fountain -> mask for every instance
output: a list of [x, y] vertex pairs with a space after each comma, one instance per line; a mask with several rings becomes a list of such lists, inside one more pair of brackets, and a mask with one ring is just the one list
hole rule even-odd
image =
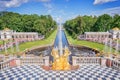
[[6, 44], [7, 39], [4, 39], [4, 44], [5, 56], [6, 56], [5, 59], [8, 59], [9, 57], [8, 51], [7, 48], [7, 42]]
[[16, 52], [19, 52], [19, 44], [17, 40], [15, 40], [16, 50]]
[[64, 54], [63, 53], [62, 42], [62, 34], [61, 29], [61, 25], [60, 23], [59, 32], [60, 30], [59, 35], [59, 47], [60, 55]]
[[119, 43], [117, 38], [117, 42], [116, 46], [115, 50], [116, 48], [115, 53], [118, 53], [119, 47]]
[[7, 52], [7, 47], [6, 40], [4, 40], [4, 46], [6, 55], [8, 51]]
[[110, 39], [110, 53], [112, 53], [112, 39]]
[[58, 45], [54, 45], [54, 49], [53, 47], [51, 54], [53, 57], [53, 62], [51, 62], [51, 66], [44, 66], [42, 67], [46, 70], [50, 69], [48, 70], [51, 70], [63, 71], [68, 70], [75, 70], [79, 68], [79, 66], [74, 66], [70, 65], [69, 60], [70, 62], [69, 58], [68, 60], [69, 56], [71, 53], [69, 50], [69, 49], [66, 44], [67, 43], [63, 43], [64, 39], [61, 38], [64, 38], [62, 34], [61, 24], [58, 26], [60, 26], [58, 32], [59, 32], [58, 35], [59, 37], [55, 40], [59, 39], [58, 42], [59, 40]]
[[13, 42], [11, 39], [11, 53], [14, 53]]
[[71, 66], [68, 61], [68, 57], [70, 54], [68, 47], [67, 49], [66, 47], [64, 53], [65, 54], [61, 53], [64, 54], [59, 56], [58, 54], [58, 50], [57, 49], [53, 49], [52, 52], [52, 54], [51, 54], [54, 58], [54, 62], [52, 64], [52, 70], [71, 70]]
[[104, 52], [107, 53], [108, 47], [108, 39], [106, 37], [105, 43]]
[[[64, 51], [64, 54], [63, 54], [63, 45], [62, 45], [62, 32], [61, 31], [63, 30], [61, 29], [61, 23], [59, 28], [59, 50], [56, 48], [52, 50], [52, 53], [51, 54], [54, 57], [54, 62], [52, 63], [52, 70], [70, 70], [70, 65], [68, 61], [68, 57], [70, 55], [70, 52], [69, 49], [66, 46]], [[59, 51], [59, 52], [58, 52]]]

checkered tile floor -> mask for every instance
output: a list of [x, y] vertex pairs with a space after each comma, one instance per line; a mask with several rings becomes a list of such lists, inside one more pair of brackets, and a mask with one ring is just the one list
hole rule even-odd
[[0, 80], [120, 80], [120, 71], [115, 70], [110, 68], [104, 67], [103, 67], [96, 65], [92, 66], [94, 65], [81, 66], [80, 69], [79, 69], [76, 71], [46, 71], [41, 68], [39, 67], [41, 66], [31, 65], [32, 66], [28, 65], [24, 65], [26, 66], [21, 66], [8, 69], [1, 71], [0, 72]]

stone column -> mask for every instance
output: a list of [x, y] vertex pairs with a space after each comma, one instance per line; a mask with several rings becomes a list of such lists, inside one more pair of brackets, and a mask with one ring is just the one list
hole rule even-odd
[[86, 39], [88, 39], [88, 35], [86, 33]]
[[45, 66], [49, 66], [49, 56], [45, 56], [47, 57], [44, 57], [45, 63], [44, 61]]
[[76, 66], [77, 65], [76, 61], [76, 57], [74, 55], [72, 58], [72, 62], [73, 66]]
[[112, 67], [112, 60], [109, 58], [107, 58], [106, 65], [108, 67]]
[[22, 65], [20, 64], [20, 62], [21, 64], [20, 59], [16, 59], [15, 61], [17, 66], [18, 66]]
[[106, 58], [101, 58], [100, 66], [101, 65], [102, 66], [106, 66]]
[[89, 37], [89, 35], [87, 35], [87, 40]]

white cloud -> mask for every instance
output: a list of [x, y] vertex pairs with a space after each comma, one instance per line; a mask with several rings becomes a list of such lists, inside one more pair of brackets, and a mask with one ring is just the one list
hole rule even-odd
[[0, 4], [4, 7], [8, 8], [11, 7], [17, 7], [24, 3], [28, 2], [28, 0], [8, 0], [4, 1], [0, 1]]
[[51, 14], [54, 8], [52, 4], [50, 3], [44, 3], [43, 5], [47, 11], [46, 13], [49, 14]]
[[115, 14], [119, 14], [120, 16], [120, 7], [115, 7], [113, 8], [108, 8], [103, 10], [95, 11], [92, 12], [91, 15], [97, 15], [98, 16], [104, 14], [110, 14], [111, 16]]
[[118, 0], [95, 0], [93, 4], [95, 5], [100, 4], [106, 3], [116, 1]]
[[0, 11], [2, 10], [6, 10], [4, 9], [12, 7], [17, 7], [24, 3], [28, 2], [28, 0], [1, 0], [0, 3]]
[[45, 3], [43, 4], [46, 8], [50, 9], [54, 8], [51, 6], [53, 5], [49, 3]]
[[[24, 3], [26, 3], [30, 1], [37, 1], [45, 3], [52, 1], [50, 0], [0, 0], [0, 11], [2, 11], [8, 8], [14, 7], [18, 7]], [[44, 5], [47, 7], [52, 7], [49, 5]]]

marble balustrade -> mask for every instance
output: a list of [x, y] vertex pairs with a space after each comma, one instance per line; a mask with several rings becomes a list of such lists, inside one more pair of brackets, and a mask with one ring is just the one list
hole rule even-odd
[[8, 60], [6, 61], [0, 62], [0, 70], [4, 70], [10, 67], [10, 61], [12, 60]]
[[30, 57], [20, 58], [21, 65], [44, 65], [48, 66], [49, 64], [49, 57], [47, 56], [45, 57]]
[[[43, 65], [47, 66], [51, 65], [49, 63], [49, 56], [45, 56], [47, 57], [28, 57], [14, 58], [13, 59], [11, 58], [5, 61], [5, 60], [2, 62], [0, 62], [0, 70], [5, 70], [5, 69], [17, 66], [26, 65], [41, 65], [39, 66]], [[73, 66], [75, 66], [80, 65], [78, 66], [87, 65], [98, 65], [108, 67], [110, 67], [114, 69], [120, 70], [120, 61], [118, 61], [114, 59], [107, 58], [97, 57], [79, 57], [73, 56], [72, 59]]]
[[115, 69], [120, 70], [120, 61], [119, 61], [109, 58], [95, 57], [79, 57], [73, 56], [72, 59], [73, 66], [75, 66], [80, 65], [78, 66], [87, 65], [98, 65], [106, 67], [110, 67]]
[[2, 70], [13, 67], [17, 66], [26, 65], [42, 65], [49, 66], [49, 57], [47, 56], [45, 57], [28, 57], [14, 58], [12, 60], [12, 58], [8, 60], [1, 62], [0, 63], [0, 70]]

